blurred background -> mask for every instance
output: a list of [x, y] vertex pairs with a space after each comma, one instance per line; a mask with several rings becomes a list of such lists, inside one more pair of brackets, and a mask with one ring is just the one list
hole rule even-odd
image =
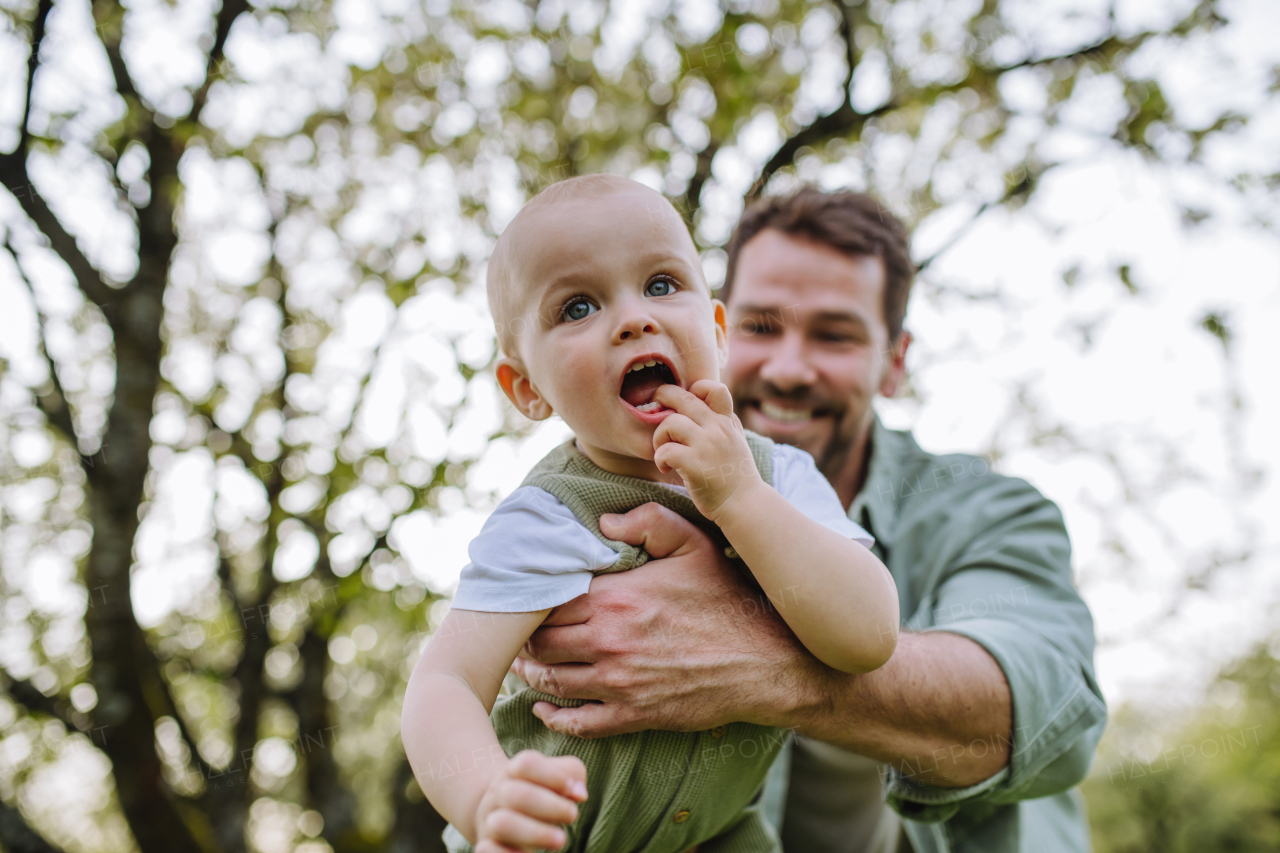
[[490, 374], [495, 346], [482, 283], [491, 244], [526, 199], [554, 180], [599, 170], [624, 174], [664, 192], [690, 222], [710, 281], [723, 280], [725, 243], [746, 200], [804, 182], [876, 192], [913, 227], [919, 274], [906, 324], [914, 334], [908, 392], [877, 407], [889, 426], [912, 428], [927, 450], [983, 453], [1000, 472], [1026, 477], [1062, 506], [1074, 542], [1076, 581], [1096, 616], [1099, 673], [1113, 718], [1086, 790], [1098, 851], [1280, 850], [1280, 540], [1274, 520], [1280, 510], [1280, 5], [1272, 0], [485, 0], [222, 0], [0, 0], [0, 847], [7, 851], [435, 851], [441, 824], [411, 779], [397, 736], [402, 687], [425, 639], [444, 614], [471, 535], [536, 460], [567, 433], [559, 421], [532, 428], [507, 407]]

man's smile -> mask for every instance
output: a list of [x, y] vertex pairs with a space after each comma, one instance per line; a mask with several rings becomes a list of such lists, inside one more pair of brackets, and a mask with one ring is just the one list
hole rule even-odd
[[735, 401], [745, 427], [779, 442], [799, 447], [812, 455], [820, 464], [830, 449], [830, 443], [840, 432], [846, 410], [825, 398], [807, 394], [800, 399], [772, 394], [761, 388], [757, 397], [753, 394], [740, 394]]
[[817, 421], [828, 418], [832, 413], [832, 408], [815, 406], [811, 401], [795, 401], [776, 399], [759, 398], [744, 401], [742, 408], [744, 416], [749, 413], [751, 420], [756, 422], [758, 431], [791, 435], [815, 425]]
[[813, 419], [813, 408], [798, 408], [779, 405], [766, 400], [760, 402], [760, 410], [764, 415], [772, 420], [790, 424], [797, 424]]

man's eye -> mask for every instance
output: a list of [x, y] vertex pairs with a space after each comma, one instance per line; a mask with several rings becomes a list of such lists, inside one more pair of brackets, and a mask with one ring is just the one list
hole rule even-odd
[[563, 321], [573, 321], [580, 320], [599, 310], [597, 306], [585, 299], [575, 299], [565, 304], [561, 312]]
[[812, 331], [812, 337], [818, 341], [831, 344], [855, 344], [864, 342], [864, 335], [859, 331], [854, 329], [838, 328], [825, 329], [819, 328]]
[[648, 284], [645, 291], [646, 296], [656, 297], [669, 295], [675, 292], [675, 286], [673, 282], [665, 279], [657, 279]]

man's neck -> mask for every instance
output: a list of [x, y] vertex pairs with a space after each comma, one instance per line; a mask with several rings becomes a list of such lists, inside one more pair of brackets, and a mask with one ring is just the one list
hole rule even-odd
[[873, 411], [868, 411], [867, 417], [858, 432], [849, 451], [834, 471], [823, 471], [835, 490], [844, 508], [847, 512], [863, 486], [870, 466], [871, 447], [875, 416]]

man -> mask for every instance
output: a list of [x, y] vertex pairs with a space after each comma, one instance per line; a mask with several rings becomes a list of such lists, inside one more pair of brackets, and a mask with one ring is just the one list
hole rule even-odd
[[725, 378], [746, 427], [811, 452], [854, 519], [876, 538], [875, 548], [898, 584], [904, 632], [891, 662], [871, 673], [850, 676], [825, 668], [798, 644], [776, 612], [787, 603], [762, 601], [692, 525], [653, 504], [624, 515], [605, 535], [644, 546], [657, 559], [637, 570], [593, 579], [589, 593], [561, 607], [532, 638], [514, 671], [550, 695], [598, 701], [576, 709], [541, 705], [536, 713], [553, 729], [588, 737], [645, 729], [704, 730], [737, 720], [789, 727], [798, 735], [765, 792], [766, 802], [782, 807], [781, 832], [788, 853], [913, 850], [918, 853], [1088, 850], [1090, 841], [1076, 784], [1086, 775], [1105, 722], [1105, 706], [1093, 676], [1093, 621], [1071, 582], [1069, 542], [1059, 510], [1027, 483], [993, 473], [980, 457], [927, 455], [908, 433], [885, 430], [871, 408], [874, 395], [893, 396], [901, 382], [910, 335], [902, 327], [913, 270], [902, 224], [867, 196], [804, 189], [790, 197], [767, 200], [746, 212], [731, 242], [723, 297], [729, 309], [731, 344]]

